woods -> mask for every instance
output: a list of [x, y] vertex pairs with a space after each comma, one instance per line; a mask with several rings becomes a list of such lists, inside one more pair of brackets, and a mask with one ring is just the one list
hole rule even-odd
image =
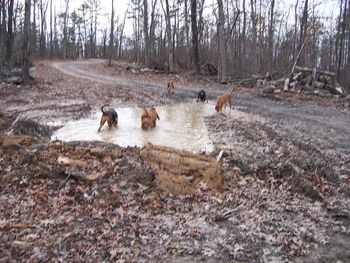
[[[173, 72], [192, 70], [201, 75], [201, 65], [208, 63], [217, 68], [217, 81], [224, 82], [228, 79], [246, 78], [258, 73], [264, 75], [267, 71], [274, 75], [285, 75], [290, 72], [297, 57], [297, 65], [335, 72], [337, 80], [345, 89], [349, 89], [350, 77], [347, 73], [350, 69], [350, 0], [340, 0], [331, 4], [297, 0], [290, 2], [258, 0], [243, 1], [231, 0], [206, 1], [200, 0], [129, 0], [126, 12], [122, 15], [118, 7], [109, 2], [108, 10], [104, 10], [100, 0], [87, 0], [78, 5], [69, 0], [65, 0], [62, 6], [51, 0], [34, 0], [30, 2], [21, 0], [0, 0], [0, 48], [1, 79], [3, 79], [14, 66], [25, 65], [28, 55], [29, 63], [38, 59], [56, 58], [65, 59], [94, 58], [117, 58], [139, 63], [154, 68], [160, 68]], [[321, 12], [337, 5], [336, 14]], [[30, 16], [30, 25], [26, 24], [26, 17]]]

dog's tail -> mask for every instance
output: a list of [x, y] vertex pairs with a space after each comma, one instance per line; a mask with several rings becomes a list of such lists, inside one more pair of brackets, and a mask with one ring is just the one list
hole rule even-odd
[[102, 106], [101, 105], [101, 109], [102, 113], [105, 113], [104, 108], [105, 107], [110, 105], [106, 104]]

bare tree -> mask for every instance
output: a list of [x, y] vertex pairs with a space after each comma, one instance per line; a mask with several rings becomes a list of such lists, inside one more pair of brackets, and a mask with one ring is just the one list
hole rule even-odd
[[[153, 59], [155, 55], [155, 48], [154, 48], [156, 37], [155, 31], [156, 23], [155, 16], [156, 10], [157, 0], [152, 0], [151, 4], [152, 6], [151, 16], [150, 29], [149, 39], [150, 43], [149, 45], [150, 51], [149, 50], [150, 60], [154, 60]], [[125, 23], [125, 20], [124, 21]]]
[[200, 74], [199, 55], [198, 40], [198, 36], [197, 17], [197, 11], [196, 0], [191, 0], [191, 19], [192, 39], [192, 50], [193, 64], [195, 68], [196, 73], [199, 74]]
[[174, 71], [174, 60], [173, 45], [172, 36], [171, 23], [170, 10], [169, 5], [169, 1], [167, 0], [165, 0], [165, 13], [166, 27], [167, 35], [168, 51], [168, 55], [169, 71], [172, 72]]
[[50, 57], [53, 58], [53, 34], [52, 15], [53, 17], [52, 10], [52, 0], [50, 0]]
[[274, 10], [275, 0], [272, 0], [271, 3], [270, 13], [269, 30], [269, 43], [268, 65], [268, 70], [271, 74], [272, 73], [273, 67], [273, 50], [274, 32]]
[[29, 81], [29, 77], [30, 57], [30, 49], [29, 45], [30, 33], [30, 25], [31, 5], [31, 0], [25, 0], [25, 16], [24, 20], [23, 37], [23, 46], [22, 44], [23, 50], [23, 79], [26, 83], [27, 82]]
[[258, 55], [257, 48], [257, 28], [256, 9], [256, 0], [250, 0], [251, 6], [251, 14], [252, 30], [253, 34], [252, 35], [252, 61], [253, 59], [252, 64], [254, 72], [257, 72], [258, 70], [258, 66], [257, 59]]
[[44, 2], [43, 4], [43, 0], [40, 0], [40, 16], [41, 20], [40, 39], [40, 50], [39, 48], [40, 53], [40, 57], [44, 57], [45, 56], [46, 48], [46, 37], [45, 39], [46, 31], [46, 15], [48, 4], [48, 2]]
[[143, 23], [144, 29], [144, 35], [145, 59], [145, 65], [148, 66], [150, 62], [149, 63], [150, 55], [150, 47], [149, 34], [148, 15], [148, 0], [143, 0], [143, 7], [144, 25]]
[[344, 45], [345, 37], [346, 24], [347, 20], [347, 1], [345, 1], [344, 6], [342, 19], [341, 26], [341, 33], [339, 47], [339, 53], [338, 57], [336, 75], [338, 80], [340, 79], [340, 75], [341, 71], [343, 54]]
[[112, 59], [114, 52], [114, 47], [113, 43], [114, 37], [114, 0], [111, 0], [112, 9], [111, 12], [111, 26], [110, 33], [109, 50], [109, 60], [108, 65], [111, 66], [112, 64]]
[[[307, 31], [308, 12], [308, 0], [305, 0], [303, 12], [300, 25], [300, 35], [298, 45], [298, 50], [300, 51], [306, 37]], [[304, 57], [300, 56], [298, 60], [299, 65], [300, 64], [303, 64], [301, 60], [300, 59], [302, 58], [304, 62]]]
[[219, 14], [217, 26], [218, 36], [218, 43], [219, 61], [218, 66], [219, 64], [218, 71], [218, 78], [219, 82], [224, 83], [226, 80], [226, 51], [225, 42], [226, 44], [225, 37], [225, 32], [224, 28], [225, 24], [225, 17], [223, 8], [223, 4], [222, 0], [217, 0], [218, 8], [218, 14]]
[[6, 56], [6, 60], [8, 64], [11, 64], [12, 55], [12, 51], [13, 41], [14, 40], [13, 35], [13, 14], [14, 4], [14, 0], [9, 0], [8, 3], [8, 14], [7, 39], [7, 47]]

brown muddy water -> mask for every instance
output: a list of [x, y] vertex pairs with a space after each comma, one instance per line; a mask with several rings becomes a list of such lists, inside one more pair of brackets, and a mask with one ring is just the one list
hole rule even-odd
[[[52, 140], [73, 141], [94, 141], [94, 140], [117, 144], [123, 147], [132, 146], [137, 146], [141, 147], [149, 142], [159, 145], [163, 145], [186, 150], [193, 152], [213, 152], [214, 146], [209, 137], [207, 129], [204, 122], [204, 117], [216, 114], [214, 102], [202, 103], [186, 103], [173, 106], [162, 106], [156, 107], [160, 120], [157, 121], [157, 126], [153, 129], [145, 131], [141, 129], [141, 123], [140, 118], [143, 110], [139, 108], [116, 108], [118, 115], [118, 127], [109, 129], [107, 124], [102, 128], [101, 132], [97, 132], [101, 115], [101, 112], [94, 113], [89, 118], [68, 122], [54, 133], [51, 138]], [[261, 116], [245, 113], [235, 109], [230, 111], [228, 108], [224, 110], [224, 114], [231, 118], [249, 122], [262, 120]]]

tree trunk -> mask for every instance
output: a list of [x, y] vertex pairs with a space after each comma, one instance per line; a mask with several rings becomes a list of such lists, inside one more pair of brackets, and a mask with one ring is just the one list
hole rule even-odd
[[68, 20], [69, 4], [69, 0], [65, 0], [65, 12], [64, 17], [63, 34], [63, 59], [67, 59], [68, 51], [68, 29], [67, 31], [68, 24]]
[[8, 5], [8, 23], [7, 40], [6, 59], [7, 63], [10, 64], [11, 64], [12, 60], [12, 55], [13, 37], [13, 16], [14, 0], [9, 0]]
[[[305, 2], [303, 12], [302, 19], [300, 27], [300, 35], [299, 39], [298, 50], [300, 50], [303, 43], [306, 37], [307, 29], [308, 11], [308, 0], [305, 0]], [[300, 56], [298, 62], [298, 64], [304, 64], [305, 58], [302, 56]], [[301, 58], [302, 60], [302, 61], [300, 60]]]
[[25, 16], [24, 20], [23, 39], [23, 78], [24, 82], [28, 82], [29, 81], [29, 77], [30, 57], [30, 49], [29, 45], [30, 35], [30, 22], [31, 4], [31, 0], [25, 0]]
[[[347, 63], [347, 72], [350, 72], [350, 0], [349, 0], [348, 5], [348, 46]], [[347, 92], [349, 93], [350, 91], [350, 74], [347, 74], [347, 78], [348, 88]]]
[[3, 76], [2, 71], [4, 60], [5, 54], [5, 47], [6, 29], [6, 23], [5, 0], [0, 0], [0, 8], [1, 6], [0, 15], [0, 80], [2, 80]]
[[144, 36], [145, 46], [144, 44], [145, 50], [145, 65], [148, 66], [149, 66], [150, 50], [149, 31], [148, 20], [148, 0], [143, 0], [144, 12]]
[[166, 12], [165, 16], [166, 22], [167, 38], [168, 46], [168, 57], [169, 67], [169, 71], [172, 72], [174, 71], [174, 60], [173, 45], [172, 36], [171, 23], [169, 5], [169, 1], [167, 0], [165, 0], [166, 8]]
[[268, 70], [271, 74], [273, 70], [273, 48], [274, 30], [273, 26], [274, 20], [273, 22], [274, 16], [274, 8], [275, 0], [272, 0], [271, 3], [270, 15], [269, 32], [269, 49], [268, 66]]
[[43, 1], [41, 0], [40, 1], [40, 8], [41, 24], [40, 41], [40, 56], [43, 58], [45, 56], [46, 50], [46, 43], [45, 39], [46, 31], [45, 33], [46, 23], [46, 19], [47, 3], [44, 3], [46, 6], [43, 5]]
[[32, 50], [34, 57], [36, 54], [37, 39], [36, 36], [36, 1], [38, 0], [33, 0], [33, 22], [31, 35], [32, 35]]
[[122, 45], [123, 35], [125, 23], [126, 18], [126, 14], [125, 12], [123, 22], [121, 28], [121, 30], [119, 38], [119, 47], [118, 54], [118, 58], [121, 58], [122, 49]]
[[53, 27], [52, 22], [53, 24], [52, 17], [52, 0], [50, 0], [50, 56], [52, 60], [53, 56]]
[[186, 43], [186, 69], [189, 70], [190, 66], [190, 43], [189, 36], [188, 15], [188, 0], [185, 0], [184, 2], [185, 8], [184, 6], [185, 25]]
[[191, 18], [192, 38], [192, 50], [193, 64], [195, 68], [197, 74], [200, 74], [199, 55], [198, 40], [198, 34], [197, 17], [197, 13], [196, 0], [191, 0]]
[[242, 2], [243, 8], [243, 20], [242, 37], [242, 43], [243, 47], [242, 54], [242, 60], [240, 66], [242, 69], [242, 65], [245, 65], [246, 57], [246, 22], [247, 18], [246, 9], [245, 0], [243, 0], [243, 4]]
[[150, 29], [149, 39], [150, 43], [149, 47], [150, 47], [149, 55], [150, 57], [150, 61], [152, 61], [155, 55], [155, 46], [154, 48], [156, 36], [155, 34], [156, 20], [155, 22], [156, 8], [157, 0], [155, 0], [152, 4], [151, 18]]
[[253, 61], [252, 62], [252, 66], [254, 73], [257, 73], [258, 71], [258, 65], [257, 61], [258, 57], [257, 48], [257, 35], [256, 8], [256, 3], [254, 0], [250, 0], [251, 7], [251, 11], [252, 29], [253, 34], [252, 47], [252, 57]]
[[294, 32], [293, 41], [293, 59], [294, 61], [298, 51], [297, 48], [297, 43], [298, 43], [297, 39], [297, 35], [298, 19], [298, 11], [297, 13], [298, 7], [298, 0], [297, 0], [294, 8], [295, 14], [294, 12], [295, 16]]
[[345, 1], [345, 4], [343, 14], [343, 18], [341, 26], [341, 32], [339, 48], [339, 52], [337, 69], [336, 74], [337, 79], [339, 82], [341, 75], [340, 77], [341, 72], [343, 52], [345, 37], [346, 24], [347, 16], [346, 11], [347, 13], [347, 1]]
[[225, 37], [225, 32], [224, 27], [225, 23], [225, 19], [222, 0], [217, 0], [219, 17], [218, 18], [217, 30], [218, 34], [218, 38], [219, 58], [218, 77], [219, 82], [223, 83], [226, 82], [226, 51], [225, 42], [226, 44]]
[[114, 37], [114, 0], [111, 0], [112, 7], [111, 16], [111, 26], [110, 33], [109, 50], [109, 60], [108, 65], [111, 66], [112, 64], [112, 60], [114, 52], [114, 47], [113, 43]]

